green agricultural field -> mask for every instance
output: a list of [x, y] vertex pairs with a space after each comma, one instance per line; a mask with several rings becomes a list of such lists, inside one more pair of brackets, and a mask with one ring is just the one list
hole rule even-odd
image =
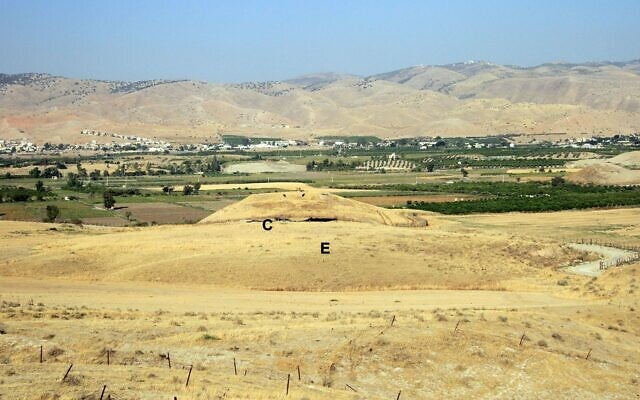
[[46, 216], [46, 206], [51, 205], [57, 206], [60, 211], [57, 221], [64, 221], [81, 220], [85, 218], [95, 218], [114, 217], [114, 212], [95, 208], [92, 204], [87, 204], [77, 201], [56, 200], [52, 201], [9, 203], [0, 204], [0, 214], [0, 218], [6, 220], [17, 220], [42, 221]]

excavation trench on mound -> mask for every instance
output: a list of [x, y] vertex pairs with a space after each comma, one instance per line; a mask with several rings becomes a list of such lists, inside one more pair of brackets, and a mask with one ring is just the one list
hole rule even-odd
[[336, 218], [311, 217], [305, 218], [300, 220], [280, 217], [269, 217], [271, 218], [255, 219], [250, 219], [245, 221], [248, 223], [254, 223], [256, 222], [261, 223], [268, 219], [273, 221], [280, 222], [329, 222], [338, 221], [338, 219]]

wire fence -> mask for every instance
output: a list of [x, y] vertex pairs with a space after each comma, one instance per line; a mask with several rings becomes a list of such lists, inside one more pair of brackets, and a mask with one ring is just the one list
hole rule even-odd
[[567, 239], [565, 244], [576, 244], [605, 247], [611, 249], [626, 251], [624, 255], [604, 259], [599, 261], [599, 270], [605, 270], [611, 267], [618, 267], [627, 264], [634, 263], [640, 260], [640, 247], [636, 243], [632, 243], [609, 240], [604, 240], [596, 238], [579, 238], [575, 239]]
[[[131, 365], [125, 356], [114, 356], [118, 353], [112, 349], [102, 349], [93, 356], [86, 357], [91, 353], [84, 353], [85, 357], [74, 357], [74, 362], [104, 366], [119, 365], [157, 367], [184, 371], [184, 386], [188, 387], [192, 377], [196, 373], [203, 372], [194, 369], [194, 363], [187, 363], [179, 361], [172, 357], [170, 352], [158, 353], [157, 361], [149, 360], [141, 361]], [[229, 370], [229, 375], [240, 376], [260, 376], [267, 379], [280, 381], [285, 396], [289, 395], [290, 385], [296, 381], [302, 381], [303, 372], [299, 364], [289, 372], [275, 371], [266, 367], [250, 366], [245, 363], [240, 363], [238, 359], [229, 357], [216, 365], [220, 368]], [[533, 340], [522, 331], [513, 331], [513, 335], [499, 334], [495, 332], [474, 328], [468, 320], [458, 320], [450, 332], [453, 337], [468, 334], [472, 334], [484, 338], [491, 338], [511, 342], [521, 348]], [[397, 326], [398, 320], [394, 314], [392, 319], [383, 325], [370, 326], [350, 338], [344, 337], [350, 343], [368, 331], [383, 335]], [[568, 353], [559, 349], [555, 350], [548, 348], [546, 344], [533, 343], [536, 349], [543, 351], [558, 353], [588, 360], [591, 358], [593, 348], [577, 350], [573, 349]], [[125, 399], [110, 393], [108, 384], [103, 384], [98, 390], [100, 400], [116, 400]], [[339, 388], [345, 391], [363, 393], [353, 382], [343, 382]], [[61, 381], [65, 381], [74, 367], [72, 362], [68, 367], [63, 363], [56, 361], [56, 364], [65, 365], [65, 373]], [[336, 364], [327, 362], [326, 371], [329, 376], [335, 370]], [[38, 347], [40, 363], [45, 363], [48, 361], [43, 359], [43, 346]], [[399, 390], [396, 399], [400, 398], [402, 390]], [[323, 372], [316, 370], [314, 376]], [[178, 396], [172, 396], [173, 400], [178, 400]], [[604, 360], [593, 360], [602, 362]]]

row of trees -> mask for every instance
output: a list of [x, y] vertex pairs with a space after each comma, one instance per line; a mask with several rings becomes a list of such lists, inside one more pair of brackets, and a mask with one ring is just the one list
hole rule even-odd
[[[183, 195], [187, 196], [188, 195], [192, 195], [199, 194], [199, 193], [201, 186], [200, 182], [196, 182], [196, 183], [184, 185], [182, 191]], [[169, 185], [162, 186], [162, 190], [164, 194], [168, 195], [173, 193], [175, 189], [174, 187]]]
[[356, 161], [348, 163], [345, 163], [343, 160], [339, 159], [335, 162], [328, 159], [325, 159], [320, 162], [316, 162], [314, 159], [306, 164], [306, 171], [315, 171], [332, 170], [337, 171], [346, 170], [350, 170], [354, 169], [362, 163]]
[[640, 191], [635, 192], [586, 193], [576, 195], [559, 194], [553, 195], [543, 195], [528, 197], [498, 198], [466, 201], [437, 203], [433, 202], [408, 202], [407, 207], [413, 209], [417, 209], [448, 214], [490, 213], [513, 212], [537, 212], [604, 207], [629, 206], [640, 206]]
[[13, 202], [25, 202], [33, 200], [42, 201], [46, 197], [51, 197], [52, 193], [50, 189], [46, 188], [42, 180], [38, 180], [35, 185], [35, 190], [22, 187], [0, 187], [0, 203]]
[[62, 177], [62, 174], [57, 167], [51, 166], [41, 171], [39, 167], [35, 167], [29, 171], [29, 176], [32, 178], [54, 178], [54, 177], [58, 178]]
[[[485, 197], [481, 199], [456, 202], [437, 203], [433, 202], [407, 202], [408, 208], [432, 211], [448, 214], [462, 214], [484, 212], [507, 212], [516, 211], [533, 212], [604, 207], [640, 205], [640, 186], [630, 187], [590, 185], [579, 185], [567, 183], [562, 177], [554, 177], [550, 183], [537, 182], [517, 183], [481, 182], [456, 183], [445, 185], [417, 185], [417, 191], [428, 192], [468, 193]], [[406, 185], [394, 185], [395, 189], [399, 186], [406, 187]]]

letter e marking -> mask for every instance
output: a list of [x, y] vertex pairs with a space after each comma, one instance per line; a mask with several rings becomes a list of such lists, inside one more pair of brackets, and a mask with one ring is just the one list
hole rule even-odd
[[321, 254], [330, 254], [330, 242], [321, 242]]

